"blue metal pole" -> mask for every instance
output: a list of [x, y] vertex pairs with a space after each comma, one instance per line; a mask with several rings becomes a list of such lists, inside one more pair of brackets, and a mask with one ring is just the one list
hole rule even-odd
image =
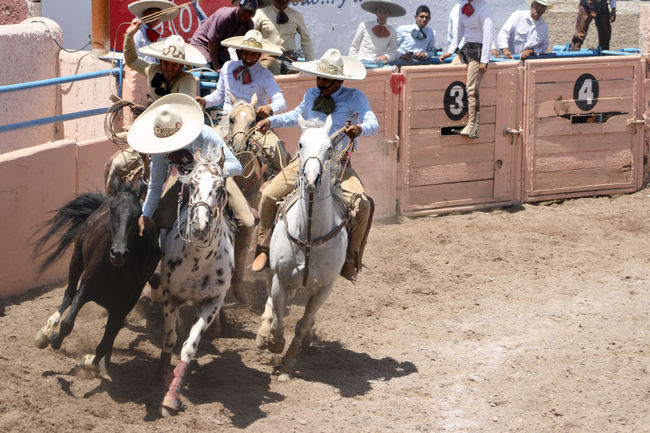
[[68, 76], [54, 78], [22, 83], [0, 86], [0, 93], [22, 90], [35, 88], [65, 83], [78, 81], [100, 77], [111, 75], [120, 75], [120, 68], [111, 68], [113, 69], [85, 73]]
[[84, 117], [89, 117], [106, 113], [110, 107], [103, 107], [105, 108], [100, 108], [65, 114], [32, 120], [0, 126], [0, 133], [35, 126], [40, 126], [45, 124], [71, 120]]

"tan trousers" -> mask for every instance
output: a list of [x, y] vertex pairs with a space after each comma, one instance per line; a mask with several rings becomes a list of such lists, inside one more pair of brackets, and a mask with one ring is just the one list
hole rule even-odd
[[[347, 207], [353, 211], [354, 219], [349, 236], [346, 261], [356, 264], [369, 221], [371, 205], [365, 193], [364, 188], [351, 166], [346, 166], [338, 194], [343, 200]], [[295, 188], [299, 166], [299, 160], [295, 159], [263, 189], [259, 207], [260, 219], [258, 227], [257, 244], [259, 250], [268, 252], [270, 241], [270, 230], [275, 217], [277, 203], [282, 200]]]
[[607, 2], [590, 2], [581, 1], [576, 22], [576, 27], [570, 50], [575, 51], [580, 50], [588, 31], [592, 19], [595, 22], [598, 34], [599, 47], [604, 50], [609, 50], [612, 29], [610, 21], [610, 14]]
[[257, 132], [251, 137], [262, 147], [267, 159], [270, 163], [271, 167], [277, 172], [280, 172], [289, 163], [290, 155], [286, 150], [282, 141], [273, 130], [269, 130], [265, 135]]
[[470, 122], [474, 122], [476, 112], [480, 110], [479, 88], [484, 72], [480, 70], [480, 62], [472, 59], [468, 59], [470, 63], [466, 63], [462, 55], [457, 54], [451, 63], [454, 65], [460, 65], [467, 64], [467, 77], [466, 88], [468, 104], [468, 115]]
[[[119, 177], [119, 184], [123, 184], [126, 180], [127, 176], [140, 165], [142, 159], [138, 152], [137, 152], [132, 149], [121, 151], [119, 151], [110, 157], [105, 166], [104, 172], [105, 176], [105, 188], [107, 195], [112, 196], [117, 192], [113, 190], [112, 183], [115, 177]], [[145, 178], [148, 178], [149, 167], [148, 164], [144, 164], [145, 174]]]

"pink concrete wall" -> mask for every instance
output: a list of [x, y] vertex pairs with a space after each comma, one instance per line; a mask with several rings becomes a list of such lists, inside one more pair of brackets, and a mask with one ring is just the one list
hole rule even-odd
[[[54, 43], [48, 29], [57, 41], [61, 42], [62, 38], [61, 28], [53, 21], [45, 18], [37, 18], [45, 23], [27, 21], [17, 25], [0, 26], [0, 57], [4, 66], [0, 75], [0, 85], [5, 85], [52, 78], [59, 76], [59, 47]], [[0, 125], [8, 124], [60, 114], [58, 86], [48, 86], [27, 90], [0, 94]], [[61, 137], [60, 125], [49, 124], [41, 126], [6, 132], [0, 135], [0, 154], [36, 145]]]
[[27, 0], [0, 0], [0, 25], [16, 24], [27, 18], [29, 13]]

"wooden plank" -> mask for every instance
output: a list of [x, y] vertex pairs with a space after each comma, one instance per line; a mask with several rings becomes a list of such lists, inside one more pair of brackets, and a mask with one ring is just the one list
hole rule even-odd
[[495, 129], [494, 125], [486, 124], [480, 124], [478, 138], [474, 139], [470, 139], [464, 136], [458, 135], [441, 135], [441, 128], [415, 129], [409, 129], [406, 137], [408, 146], [414, 149], [439, 145], [460, 145], [467, 144], [471, 142], [475, 144], [482, 143], [493, 143], [495, 136]]
[[467, 163], [463, 163], [443, 165], [437, 165], [433, 167], [414, 168], [410, 170], [409, 177], [409, 186], [426, 185], [482, 180], [493, 179], [494, 173], [494, 161], [486, 161], [488, 162]]
[[[535, 118], [541, 118], [554, 117], [567, 114], [583, 114], [587, 112], [579, 109], [573, 100], [564, 100], [562, 101], [547, 101], [535, 104]], [[631, 96], [626, 98], [612, 98], [604, 100], [600, 99], [594, 108], [588, 112], [604, 112], [613, 111], [634, 113], [634, 100]]]
[[562, 117], [551, 117], [536, 119], [536, 135], [538, 139], [542, 137], [569, 136], [576, 136], [594, 134], [611, 134], [621, 132], [632, 132], [632, 128], [626, 123], [628, 119], [632, 118], [632, 113], [626, 113], [609, 118], [605, 123], [578, 123], [572, 124], [570, 119]]
[[[408, 116], [407, 119], [410, 128], [419, 129], [423, 128], [444, 127], [453, 127], [464, 126], [467, 122], [467, 115], [457, 121], [450, 120], [443, 108], [433, 110], [411, 111]], [[486, 124], [491, 124], [495, 123], [496, 117], [496, 106], [482, 106], [480, 113], [480, 122]]]
[[596, 190], [605, 190], [611, 188], [619, 188], [630, 184], [633, 180], [633, 174], [631, 170], [618, 166], [611, 167], [603, 167], [580, 170], [563, 171], [536, 173], [534, 177], [534, 184], [533, 191], [546, 190], [550, 192], [568, 192], [587, 189], [591, 191]]
[[451, 146], [439, 146], [424, 148], [410, 148], [408, 156], [411, 162], [410, 168], [418, 168], [452, 164], [466, 163], [487, 162], [494, 161], [494, 147], [492, 143], [470, 143], [466, 144]]
[[533, 80], [531, 81], [538, 84], [543, 83], [551, 83], [574, 82], [582, 75], [586, 73], [590, 73], [599, 81], [605, 80], [632, 79], [635, 77], [635, 65], [625, 65], [615, 64], [611, 65], [605, 64], [590, 64], [587, 69], [584, 65], [578, 64], [536, 67], [531, 62], [530, 65]]
[[[552, 83], [546, 83], [536, 84], [537, 100], [534, 102], [554, 101], [561, 96], [566, 100], [573, 100], [573, 95], [575, 82]], [[632, 97], [635, 91], [635, 80], [630, 78], [629, 79], [613, 80], [604, 80], [598, 82], [599, 100], [602, 99], [616, 97]]]
[[492, 180], [477, 181], [435, 185], [419, 186], [414, 187], [409, 190], [409, 203], [406, 209], [414, 209], [431, 208], [472, 203], [483, 200], [491, 200], [493, 195], [493, 184]]
[[514, 70], [498, 74], [497, 81], [498, 96], [496, 104], [497, 119], [495, 128], [494, 153], [493, 159], [495, 168], [494, 173], [494, 194], [500, 196], [504, 196], [513, 194], [514, 188], [514, 164], [515, 155], [514, 136], [508, 135], [504, 135], [503, 132], [506, 128], [516, 128], [518, 125], [518, 115], [520, 111], [512, 108], [515, 107], [521, 107], [521, 104], [517, 104], [519, 91], [518, 78]]
[[[446, 89], [452, 82], [457, 81], [466, 82], [467, 74], [466, 69], [459, 70], [457, 74], [450, 74], [447, 72], [437, 74], [429, 72], [420, 74], [416, 73], [405, 73], [406, 79], [406, 92], [436, 89]], [[492, 87], [496, 87], [496, 72], [488, 70], [481, 82], [481, 89], [486, 89]]]
[[[446, 89], [442, 89], [438, 90], [425, 90], [410, 92], [407, 93], [408, 109], [410, 111], [436, 109], [444, 108], [444, 98]], [[495, 87], [485, 88], [481, 87], [480, 94], [481, 107], [495, 105], [497, 92]]]
[[537, 174], [547, 172], [552, 172], [574, 170], [578, 170], [607, 167], [615, 166], [626, 167], [632, 165], [632, 154], [630, 149], [621, 149], [619, 150], [608, 150], [567, 154], [552, 155], [535, 158], [535, 170]]
[[630, 149], [632, 146], [632, 130], [622, 133], [579, 135], [569, 135], [537, 138], [535, 145], [534, 154], [538, 156], [553, 154], [559, 154], [582, 153], [597, 151], [610, 150], [618, 151], [622, 149]]

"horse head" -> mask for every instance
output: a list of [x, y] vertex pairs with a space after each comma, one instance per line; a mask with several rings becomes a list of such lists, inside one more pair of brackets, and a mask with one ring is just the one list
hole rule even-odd
[[225, 157], [223, 149], [218, 145], [207, 149], [204, 153], [195, 155], [195, 165], [192, 171], [188, 174], [179, 178], [184, 183], [190, 186], [190, 195], [188, 205], [187, 231], [190, 242], [198, 242], [209, 245], [218, 228], [218, 224], [212, 223], [219, 219], [226, 203], [225, 179], [223, 175], [223, 168]]
[[325, 169], [329, 163], [332, 149], [329, 133], [332, 125], [332, 119], [329, 115], [325, 122], [315, 119], [304, 120], [300, 115], [299, 120], [299, 124], [301, 128], [301, 136], [299, 142], [299, 152], [301, 163], [301, 175], [303, 186], [307, 192], [313, 192], [317, 190], [320, 185]]
[[140, 197], [146, 186], [140, 179], [135, 185], [129, 183], [119, 186], [119, 177], [115, 176], [113, 187], [117, 194], [110, 200], [110, 223], [111, 245], [109, 252], [109, 258], [112, 264], [117, 267], [122, 267], [126, 262], [129, 251], [129, 243], [131, 239], [139, 234], [138, 219], [142, 212], [140, 201]]
[[230, 93], [231, 104], [232, 108], [228, 116], [228, 131], [229, 143], [235, 154], [238, 154], [247, 150], [250, 142], [250, 137], [256, 124], [256, 106], [258, 102], [257, 93], [252, 96], [250, 104], [242, 100], [237, 101]]

